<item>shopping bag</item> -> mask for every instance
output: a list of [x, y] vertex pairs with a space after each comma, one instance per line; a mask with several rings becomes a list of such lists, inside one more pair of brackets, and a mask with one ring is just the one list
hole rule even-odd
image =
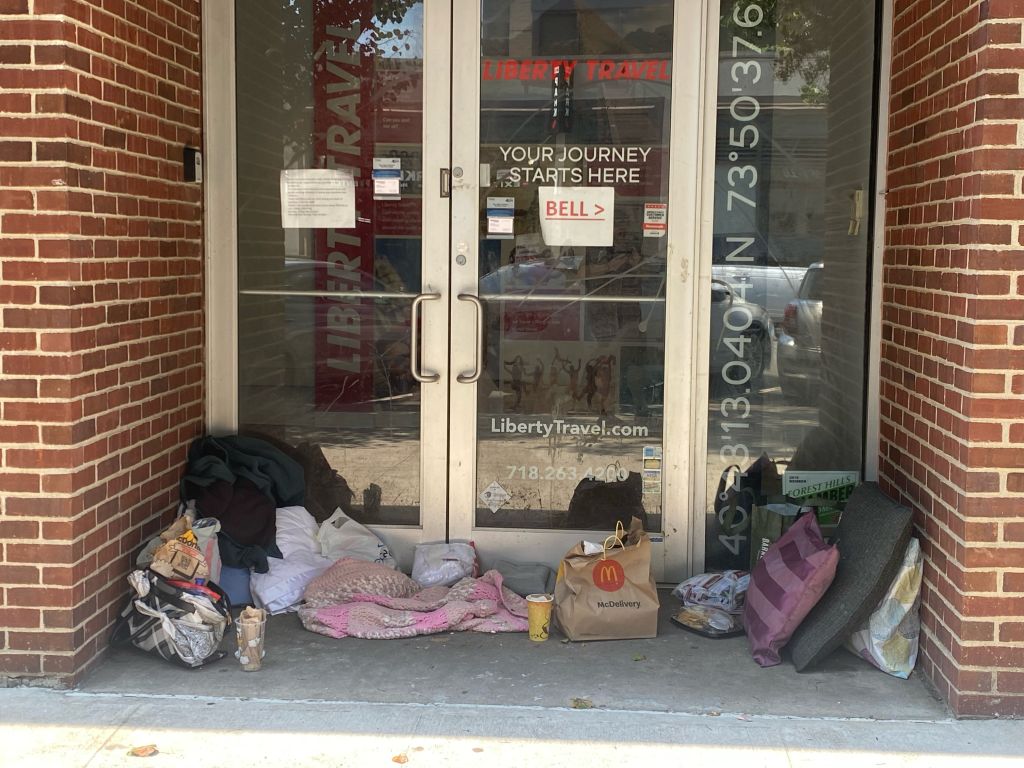
[[616, 528], [616, 532], [605, 540], [600, 552], [588, 554], [583, 542], [578, 543], [563, 558], [556, 580], [554, 614], [557, 625], [570, 640], [636, 639], [656, 637], [659, 602], [656, 586], [651, 571], [651, 544], [639, 518], [633, 517], [627, 534], [620, 523]]
[[346, 515], [340, 507], [319, 528], [318, 537], [323, 557], [336, 561], [347, 557], [372, 562], [377, 562], [392, 568], [397, 568], [397, 564], [386, 545], [371, 531]]
[[846, 648], [888, 674], [904, 679], [908, 679], [915, 667], [919, 649], [921, 585], [923, 576], [923, 558], [918, 539], [910, 538], [901, 567], [886, 593], [872, 613], [845, 641]]
[[738, 465], [730, 465], [721, 474], [714, 501], [713, 510], [706, 523], [705, 562], [707, 570], [748, 569], [751, 562], [751, 518], [754, 507], [768, 495], [778, 495], [781, 491], [781, 481], [775, 462], [764, 453], [742, 473]]
[[152, 570], [135, 570], [127, 577], [135, 594], [123, 611], [111, 634], [111, 645], [130, 645], [183, 667], [193, 669], [220, 659], [226, 654], [218, 649], [230, 620], [230, 604], [225, 594], [212, 581], [202, 586], [180, 581], [168, 580]]
[[751, 571], [772, 545], [780, 539], [796, 519], [799, 507], [782, 503], [776, 504], [754, 505], [751, 514], [750, 528], [751, 546], [749, 567]]
[[768, 496], [764, 503], [753, 505], [750, 521], [751, 550], [749, 567], [751, 571], [772, 545], [804, 514], [816, 515], [823, 538], [830, 541], [834, 536], [836, 525], [826, 526], [821, 524], [820, 509], [831, 509], [836, 505], [834, 501], [818, 497], [795, 499], [783, 496]]

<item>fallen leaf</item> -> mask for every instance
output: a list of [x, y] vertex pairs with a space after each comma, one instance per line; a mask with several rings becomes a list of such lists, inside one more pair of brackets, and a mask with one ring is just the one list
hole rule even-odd
[[392, 762], [399, 764], [404, 764], [408, 762], [408, 757], [404, 753], [392, 756]]
[[586, 698], [575, 697], [571, 699], [571, 707], [575, 709], [592, 709], [594, 706], [591, 700]]
[[714, 710], [707, 712], [708, 716], [717, 717], [721, 715], [720, 711]]
[[634, 655], [633, 657], [633, 661], [635, 662], [639, 662], [646, 661], [647, 657], [644, 655]]
[[414, 747], [412, 751], [417, 752], [419, 752], [424, 751], [424, 747], [420, 746], [416, 746], [418, 747]]
[[155, 744], [150, 744], [148, 745], [140, 746], [129, 750], [128, 755], [138, 757], [148, 757], [159, 753]]
[[476, 753], [481, 753], [484, 751], [483, 748], [476, 747], [471, 750]]

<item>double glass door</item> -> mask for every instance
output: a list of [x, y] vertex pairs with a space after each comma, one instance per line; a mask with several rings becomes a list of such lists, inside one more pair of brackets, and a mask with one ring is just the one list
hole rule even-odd
[[627, 509], [641, 516], [654, 541], [657, 575], [668, 580], [686, 573], [690, 557], [694, 367], [698, 210], [704, 4], [696, 0], [320, 0], [239, 3], [224, 19], [234, 33], [235, 289], [229, 297], [236, 354], [221, 365], [237, 393], [212, 426], [261, 435], [302, 456], [320, 484], [308, 503], [328, 512], [337, 504], [382, 536], [407, 567], [416, 542], [474, 540], [486, 566], [496, 558], [554, 563], [579, 539], [602, 539], [617, 512]]

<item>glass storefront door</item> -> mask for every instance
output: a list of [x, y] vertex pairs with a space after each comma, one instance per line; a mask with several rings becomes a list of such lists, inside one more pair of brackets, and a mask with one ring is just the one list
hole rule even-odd
[[352, 518], [376, 528], [407, 566], [416, 542], [444, 539], [447, 534], [447, 398], [449, 201], [440, 190], [440, 170], [449, 166], [450, 4], [409, 0], [391, 2], [324, 0], [250, 3], [237, 0], [234, 13], [237, 186], [237, 392], [235, 428], [273, 442], [302, 462], [307, 474], [307, 508], [321, 519], [339, 506]]
[[326, 515], [337, 505], [378, 532], [407, 568], [418, 541], [475, 540], [485, 566], [497, 558], [554, 563], [579, 539], [601, 539], [625, 510], [642, 518], [652, 535], [659, 579], [685, 575], [696, 539], [691, 535], [692, 398], [701, 366], [695, 365], [699, 214], [699, 135], [702, 127], [706, 4], [695, 0], [322, 0], [254, 4], [237, 1], [234, 10], [234, 258], [231, 360], [218, 362], [237, 394], [211, 418], [212, 429], [260, 435], [297, 454], [319, 485], [313, 503]]
[[[677, 80], [697, 82], [697, 70], [678, 69], [674, 55], [681, 34], [673, 23], [681, 0], [481, 0], [478, 18], [456, 16], [454, 97], [453, 130], [454, 165], [452, 283], [457, 294], [478, 296], [480, 303], [464, 302], [453, 311], [453, 357], [477, 378], [471, 385], [453, 385], [452, 489], [450, 501], [452, 536], [472, 539], [489, 550], [511, 549], [553, 562], [580, 538], [600, 538], [627, 509], [639, 516], [654, 535], [662, 568], [664, 555], [667, 411], [686, 409], [687, 389], [666, 387], [666, 355], [692, 328], [666, 325], [667, 302], [684, 303], [682, 280], [671, 280], [670, 251], [681, 243], [666, 223], [677, 202], [670, 194], [670, 170], [693, 165], [697, 142], [682, 129], [673, 134], [676, 96], [687, 87]], [[686, 462], [676, 450], [677, 467]]]

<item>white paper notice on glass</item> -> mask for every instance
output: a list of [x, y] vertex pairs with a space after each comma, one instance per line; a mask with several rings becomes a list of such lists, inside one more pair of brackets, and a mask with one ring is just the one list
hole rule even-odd
[[280, 180], [281, 214], [283, 228], [298, 228], [331, 229], [354, 228], [356, 224], [355, 187], [352, 171], [344, 169], [294, 169], [281, 171]]
[[552, 187], [538, 187], [542, 235], [545, 244], [549, 246], [609, 246], [613, 245], [615, 193], [615, 187]]

